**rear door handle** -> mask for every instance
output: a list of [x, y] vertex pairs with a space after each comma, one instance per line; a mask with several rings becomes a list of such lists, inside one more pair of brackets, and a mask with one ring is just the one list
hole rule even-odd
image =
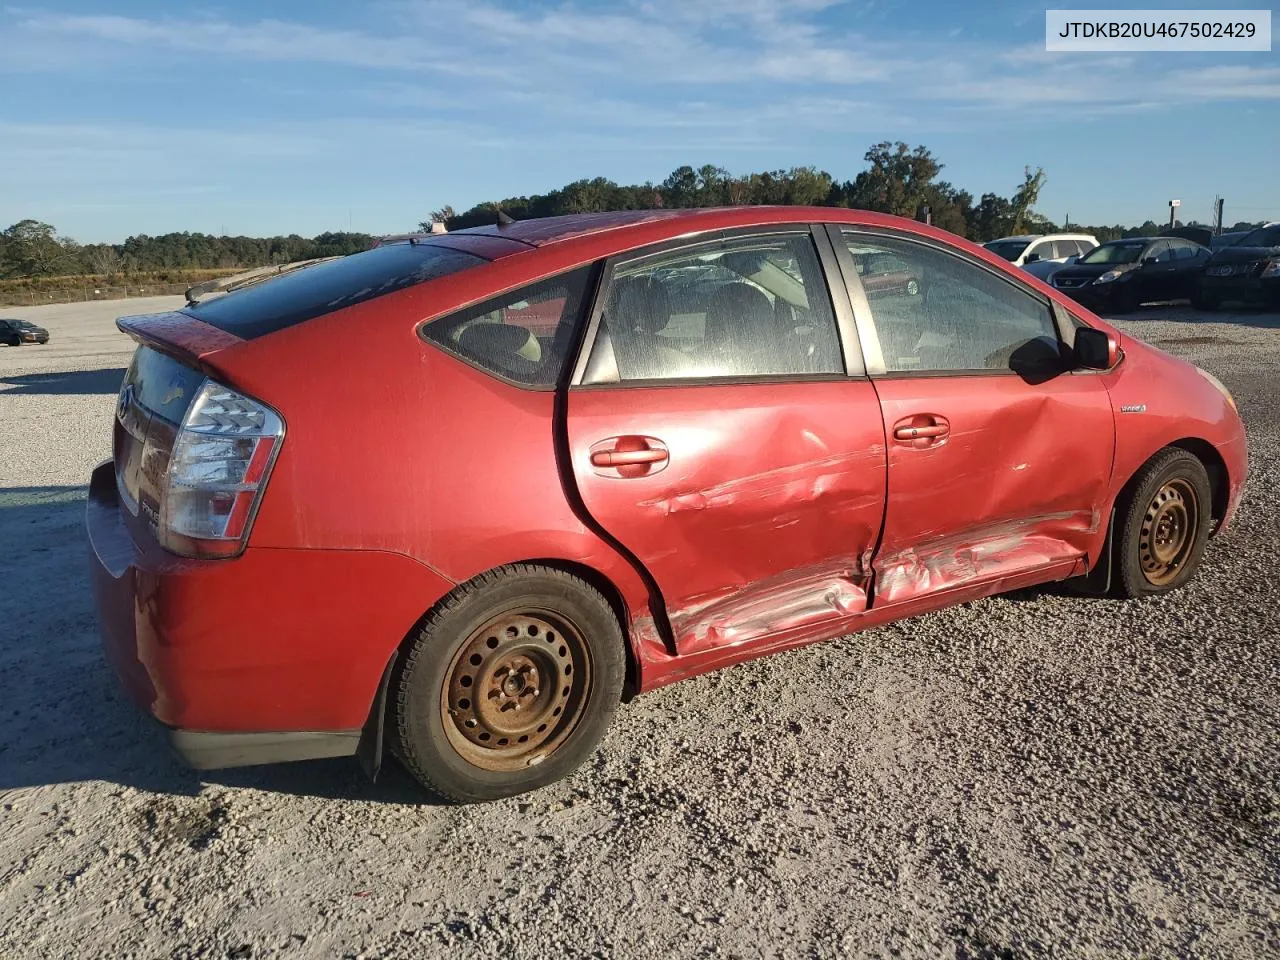
[[606, 477], [635, 478], [652, 475], [665, 469], [669, 461], [669, 452], [666, 444], [657, 438], [633, 435], [608, 438], [592, 444], [589, 450], [589, 461], [595, 474]]
[[941, 445], [950, 434], [950, 425], [946, 418], [932, 414], [917, 414], [898, 421], [893, 427], [893, 437], [896, 442], [918, 449]]
[[923, 426], [901, 426], [895, 429], [895, 439], [907, 441], [919, 438], [934, 438], [944, 436], [949, 432], [947, 427], [939, 424]]
[[650, 464], [664, 461], [668, 459], [668, 454], [666, 450], [654, 449], [642, 449], [640, 450], [605, 450], [597, 451], [591, 454], [591, 463], [596, 466], [605, 467], [613, 467], [638, 464]]

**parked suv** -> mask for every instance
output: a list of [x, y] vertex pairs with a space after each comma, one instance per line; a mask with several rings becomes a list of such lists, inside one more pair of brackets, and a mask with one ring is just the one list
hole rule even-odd
[[1214, 251], [1200, 277], [1193, 297], [1194, 305], [1201, 309], [1214, 310], [1226, 301], [1253, 302], [1280, 308], [1280, 221], [1265, 225], [1241, 237], [1234, 243]]
[[[282, 275], [172, 313], [119, 320], [138, 345], [113, 417], [114, 457], [92, 472], [87, 510], [93, 585], [106, 654], [131, 698], [163, 724], [177, 753], [199, 768], [356, 754], [375, 773], [385, 744], [426, 787], [456, 802], [509, 796], [563, 778], [594, 751], [626, 688], [636, 693], [756, 657], [1032, 584], [1082, 577], [1081, 588], [1133, 598], [1169, 592], [1194, 576], [1210, 535], [1228, 527], [1246, 481], [1246, 439], [1229, 392], [1209, 374], [1133, 339], [974, 244], [913, 221], [849, 209], [749, 207], [583, 215], [470, 229], [400, 241]], [[857, 264], [919, 280], [872, 296]]]
[[1062, 233], [1049, 235], [1032, 235], [1003, 238], [985, 243], [986, 248], [1042, 280], [1046, 280], [1061, 267], [1088, 253], [1099, 245], [1097, 239], [1091, 235]]
[[0, 343], [4, 343], [10, 346], [19, 346], [25, 343], [47, 344], [49, 340], [49, 332], [44, 328], [25, 320], [15, 319], [0, 319]]
[[1189, 240], [1172, 237], [1137, 237], [1111, 241], [1101, 245], [1074, 263], [1056, 272], [1050, 283], [1090, 309], [1118, 314], [1129, 312], [1146, 302], [1176, 300], [1195, 296], [1198, 279], [1210, 257], [1210, 250]]

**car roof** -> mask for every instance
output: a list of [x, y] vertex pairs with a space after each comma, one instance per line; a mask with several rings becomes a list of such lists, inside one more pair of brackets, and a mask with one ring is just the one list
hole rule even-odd
[[451, 238], [473, 237], [477, 238], [497, 237], [536, 248], [591, 236], [629, 231], [664, 223], [669, 224], [664, 233], [676, 236], [686, 233], [753, 224], [834, 222], [875, 226], [897, 226], [906, 224], [925, 229], [924, 224], [885, 214], [847, 208], [774, 205], [747, 206], [618, 211], [612, 212], [575, 214], [466, 228], [435, 236], [426, 242], [452, 243]]
[[1039, 239], [1044, 235], [1017, 235], [998, 238], [989, 242], [1023, 241], [1030, 241]]

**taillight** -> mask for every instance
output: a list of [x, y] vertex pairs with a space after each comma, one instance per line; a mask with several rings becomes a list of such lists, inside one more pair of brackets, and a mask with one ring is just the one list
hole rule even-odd
[[282, 419], [271, 408], [211, 380], [205, 380], [188, 408], [174, 442], [161, 502], [158, 536], [162, 545], [173, 552], [191, 557], [225, 557], [238, 555], [242, 550], [285, 431]]

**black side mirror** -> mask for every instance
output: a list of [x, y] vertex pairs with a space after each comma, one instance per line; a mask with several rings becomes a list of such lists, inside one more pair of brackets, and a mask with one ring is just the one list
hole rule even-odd
[[1025, 258], [1024, 263], [1031, 263], [1039, 261], [1041, 259], [1041, 255], [1037, 253], [1031, 253]]
[[1076, 366], [1083, 369], [1108, 370], [1115, 366], [1119, 358], [1119, 349], [1114, 339], [1104, 331], [1088, 327], [1080, 327], [1075, 332], [1074, 349]]

